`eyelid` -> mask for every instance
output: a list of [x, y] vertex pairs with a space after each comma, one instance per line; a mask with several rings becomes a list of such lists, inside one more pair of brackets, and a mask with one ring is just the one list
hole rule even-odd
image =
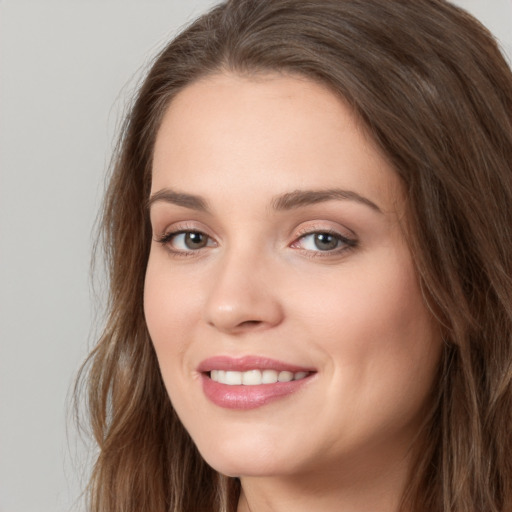
[[305, 238], [309, 236], [324, 234], [331, 235], [343, 242], [344, 242], [348, 245], [355, 245], [356, 242], [357, 241], [351, 238], [348, 238], [340, 233], [332, 230], [316, 230], [309, 232], [305, 233], [299, 236], [293, 243], [294, 245], [298, 241]]
[[[355, 233], [347, 228], [339, 229], [328, 226], [325, 223], [316, 223], [301, 227], [294, 235], [294, 239], [290, 246], [295, 249], [302, 251], [311, 257], [326, 257], [338, 255], [342, 252], [353, 249], [358, 246], [359, 242]], [[306, 249], [298, 245], [300, 241], [309, 236], [317, 235], [318, 234], [328, 234], [337, 238], [343, 245], [330, 250], [319, 250]], [[351, 234], [343, 234], [343, 231], [349, 231]]]
[[162, 239], [166, 236], [172, 234], [176, 234], [186, 232], [196, 232], [203, 233], [207, 235], [211, 238], [215, 238], [215, 236], [211, 235], [211, 230], [202, 223], [194, 221], [186, 220], [184, 221], [179, 221], [170, 223], [162, 224], [163, 227], [161, 229], [157, 224], [153, 228], [153, 237], [156, 241]]
[[[176, 222], [169, 225], [158, 234], [153, 234], [153, 240], [161, 245], [173, 256], [180, 257], [197, 256], [201, 253], [203, 249], [211, 248], [217, 244], [216, 239], [202, 223], [185, 221], [181, 222]], [[206, 246], [193, 249], [178, 249], [171, 246], [171, 242], [175, 237], [188, 233], [199, 233], [207, 237], [209, 240]], [[211, 245], [210, 240], [215, 243]]]
[[[288, 246], [294, 249], [302, 252], [309, 257], [331, 257], [345, 251], [355, 248], [359, 242], [357, 237], [353, 231], [343, 226], [336, 228], [323, 222], [314, 222], [314, 223], [303, 225], [295, 231], [292, 242]], [[182, 222], [177, 222], [168, 226], [158, 235], [154, 235], [154, 241], [165, 247], [172, 255], [181, 256], [198, 256], [203, 250], [218, 246], [217, 238], [201, 223], [186, 221]], [[300, 246], [300, 241], [309, 236], [317, 235], [318, 234], [328, 234], [333, 236], [341, 242], [341, 246], [330, 249], [317, 249], [305, 248]], [[200, 233], [208, 238], [208, 243], [203, 247], [184, 249], [178, 249], [171, 246], [170, 242], [176, 237], [187, 233]]]
[[310, 223], [304, 223], [297, 229], [293, 235], [294, 240], [297, 240], [307, 235], [318, 233], [326, 233], [341, 237], [342, 239], [354, 241], [354, 242], [358, 240], [356, 233], [344, 226], [337, 224], [334, 227], [332, 222], [315, 221]]

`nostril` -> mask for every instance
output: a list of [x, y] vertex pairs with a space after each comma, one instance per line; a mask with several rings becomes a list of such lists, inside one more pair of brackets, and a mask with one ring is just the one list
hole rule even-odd
[[256, 326], [262, 323], [260, 322], [262, 321], [254, 320], [250, 320], [248, 321], [244, 321], [239, 324], [240, 327], [249, 327]]

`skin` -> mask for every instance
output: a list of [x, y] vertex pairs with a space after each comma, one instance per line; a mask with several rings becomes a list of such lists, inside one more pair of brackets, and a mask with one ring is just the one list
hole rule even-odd
[[[403, 234], [405, 202], [399, 178], [347, 106], [325, 87], [303, 78], [282, 75], [246, 76], [219, 74], [202, 79], [181, 91], [169, 106], [159, 130], [155, 147], [150, 215], [154, 237], [150, 253], [145, 286], [145, 315], [168, 392], [176, 411], [208, 463], [224, 474], [241, 477], [242, 489], [238, 511], [397, 511], [410, 466], [411, 448], [418, 435], [438, 367], [441, 345], [438, 329], [423, 302], [413, 262]], [[204, 396], [197, 367], [206, 358], [220, 355], [238, 356], [259, 355], [314, 369], [317, 373], [297, 392], [251, 410], [232, 410], [215, 405]], [[350, 190], [349, 198], [337, 198], [275, 210], [275, 197], [297, 191]], [[165, 189], [201, 197], [207, 210], [162, 199], [159, 194]], [[204, 247], [186, 246], [184, 234], [159, 242], [167, 233], [187, 231], [203, 233]], [[334, 250], [319, 250], [314, 232], [334, 232]]]

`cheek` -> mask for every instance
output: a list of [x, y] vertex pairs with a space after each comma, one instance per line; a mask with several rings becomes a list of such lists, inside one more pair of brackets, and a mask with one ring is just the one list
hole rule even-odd
[[381, 345], [387, 341], [400, 346], [411, 342], [403, 337], [419, 328], [420, 333], [426, 329], [431, 330], [432, 322], [423, 302], [420, 290], [411, 264], [406, 261], [400, 267], [397, 263], [389, 265], [383, 258], [373, 265], [362, 265], [345, 268], [336, 275], [327, 275], [325, 279], [315, 279], [293, 292], [294, 309], [300, 310], [299, 316], [308, 324], [328, 339], [344, 340], [342, 345], [358, 350], [363, 347], [354, 341], [365, 339], [371, 345]]
[[[193, 325], [197, 323], [197, 294], [189, 280], [183, 279], [169, 272], [169, 263], [165, 257], [152, 258], [150, 254], [146, 275], [144, 291], [144, 310], [148, 331], [154, 347], [166, 389], [175, 410], [182, 413], [190, 409], [186, 399], [190, 392], [190, 379], [196, 380], [197, 376], [186, 362], [186, 354]], [[181, 413], [182, 420], [194, 418], [193, 411], [183, 418]]]
[[185, 349], [184, 342], [188, 328], [197, 318], [197, 299], [198, 295], [191, 285], [190, 281], [177, 279], [168, 270], [169, 263], [150, 256], [145, 279], [144, 296], [144, 311], [148, 330], [161, 365], [177, 364], [179, 359], [174, 357]]
[[301, 309], [302, 328], [314, 342], [317, 349], [324, 352], [333, 378], [332, 394], [351, 404], [354, 414], [377, 410], [382, 406], [383, 414], [402, 414], [408, 409], [411, 414], [425, 401], [433, 384], [441, 351], [441, 343], [436, 325], [424, 304], [411, 259], [397, 252], [389, 252], [364, 265], [364, 272], [360, 272], [354, 267], [345, 269], [339, 278], [306, 287], [309, 293], [300, 296], [296, 295], [296, 307]]

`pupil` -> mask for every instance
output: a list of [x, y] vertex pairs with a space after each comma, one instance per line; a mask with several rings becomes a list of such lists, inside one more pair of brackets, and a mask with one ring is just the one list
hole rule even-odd
[[315, 243], [316, 247], [320, 250], [331, 250], [337, 248], [338, 241], [336, 237], [328, 233], [321, 233], [315, 235]]
[[191, 232], [186, 234], [185, 239], [185, 243], [188, 248], [193, 249], [201, 248], [205, 246], [207, 241], [205, 236], [201, 233], [195, 232]]

